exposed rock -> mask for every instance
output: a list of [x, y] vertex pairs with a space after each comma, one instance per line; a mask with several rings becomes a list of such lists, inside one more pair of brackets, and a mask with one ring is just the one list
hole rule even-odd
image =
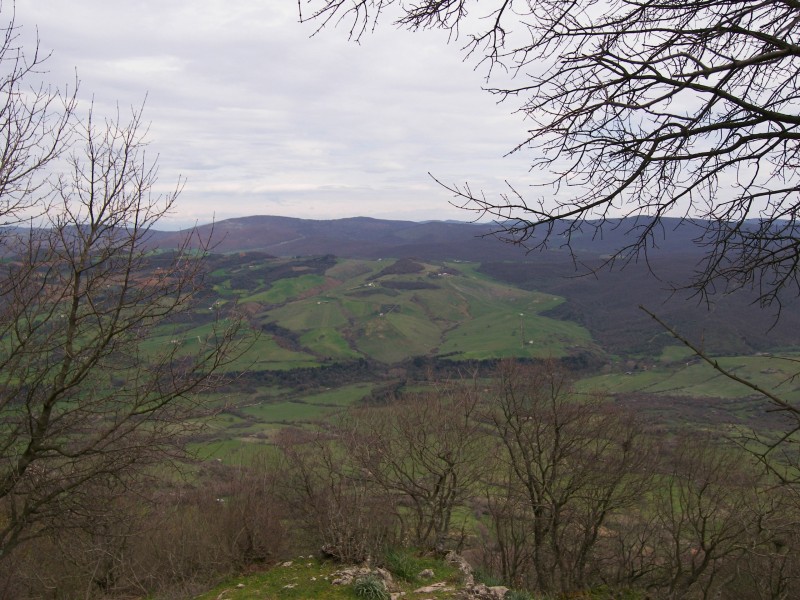
[[446, 562], [455, 566], [462, 575], [465, 587], [470, 587], [474, 585], [474, 578], [471, 566], [469, 564], [461, 555], [451, 551], [447, 553], [445, 560]]
[[460, 592], [457, 596], [458, 600], [503, 600], [510, 588], [502, 586], [487, 586], [481, 582], [468, 587]]
[[447, 591], [453, 591], [454, 588], [448, 587], [446, 582], [439, 582], [427, 586], [421, 587], [413, 591], [416, 594], [431, 593]]
[[464, 580], [464, 589], [457, 594], [457, 598], [461, 600], [502, 600], [506, 595], [509, 589], [503, 586], [487, 586], [482, 583], [475, 583], [472, 569], [468, 562], [460, 555], [450, 551], [445, 558], [446, 562], [455, 566], [461, 573]]
[[[415, 595], [433, 594], [445, 592], [454, 593], [453, 597], [462, 600], [503, 600], [509, 591], [505, 586], [488, 586], [482, 583], [475, 583], [471, 566], [463, 557], [451, 551], [445, 558], [446, 562], [456, 567], [460, 573], [464, 582], [461, 590], [444, 581], [433, 583], [416, 589], [411, 593]], [[359, 578], [371, 575], [380, 578], [390, 593], [392, 600], [397, 600], [406, 595], [395, 582], [389, 572], [385, 569], [363, 565], [339, 570], [330, 575], [330, 580], [333, 585], [351, 585]], [[421, 579], [430, 579], [436, 576], [432, 569], [425, 569], [416, 576]], [[423, 595], [419, 600], [426, 600]]]
[[371, 574], [375, 575], [381, 579], [389, 592], [394, 592], [398, 591], [398, 587], [394, 581], [391, 575], [386, 569], [365, 567], [351, 567], [337, 571], [330, 576], [332, 585], [350, 585], [357, 579]]

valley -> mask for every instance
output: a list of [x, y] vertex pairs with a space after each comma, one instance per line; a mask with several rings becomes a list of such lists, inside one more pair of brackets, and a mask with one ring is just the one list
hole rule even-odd
[[[752, 390], [727, 379], [702, 362], [637, 308], [639, 303], [656, 306], [678, 329], [700, 335], [720, 364], [795, 401], [800, 391], [794, 380], [795, 350], [800, 344], [795, 311], [783, 310], [781, 328], [771, 328], [771, 314], [722, 296], [712, 306], [664, 292], [664, 279], [653, 278], [649, 268], [636, 264], [594, 276], [575, 276], [559, 253], [535, 257], [520, 254], [517, 261], [508, 259], [508, 244], [476, 242], [469, 225], [457, 235], [457, 224], [441, 224], [447, 232], [432, 235], [441, 245], [418, 248], [423, 258], [404, 256], [403, 245], [396, 247], [399, 257], [375, 256], [377, 247], [396, 237], [406, 243], [412, 224], [366, 220], [367, 227], [346, 229], [350, 256], [316, 255], [277, 256], [255, 249], [264, 218], [253, 218], [252, 231], [237, 221], [237, 239], [245, 240], [238, 250], [226, 236], [226, 252], [206, 256], [207, 273], [198, 307], [179, 322], [162, 325], [147, 344], [200, 343], [214, 317], [232, 309], [244, 315], [254, 338], [251, 348], [225, 369], [235, 380], [214, 400], [221, 412], [194, 446], [204, 456], [235, 462], [271, 440], [285, 426], [306, 427], [331, 417], [350, 405], [386, 402], [406, 391], [424, 389], [433, 381], [487, 376], [499, 359], [509, 358], [529, 362], [556, 360], [571, 372], [580, 394], [602, 394], [646, 416], [656, 426], [672, 430], [767, 426], [778, 431], [785, 423], [765, 409]], [[312, 248], [337, 249], [335, 221], [307, 230], [302, 240]], [[690, 262], [680, 252], [660, 256], [659, 272], [679, 276]], [[492, 249], [484, 262], [458, 258], [459, 248], [470, 248], [473, 242]], [[276, 235], [276, 239], [296, 240], [298, 227]], [[403, 234], [389, 233], [393, 227], [401, 227]], [[279, 219], [284, 225], [304, 221]], [[428, 235], [437, 224], [426, 225]], [[585, 265], [594, 259], [584, 254]]]
[[[477, 585], [509, 585], [520, 599], [538, 585], [605, 600], [630, 587], [630, 599], [643, 600], [651, 587], [662, 593], [694, 561], [693, 549], [707, 544], [707, 563], [690, 586], [729, 586], [728, 572], [746, 573], [746, 585], [763, 585], [765, 565], [786, 559], [780, 582], [791, 580], [797, 562], [777, 547], [786, 538], [780, 524], [797, 510], [792, 495], [774, 492], [782, 482], [798, 481], [797, 434], [790, 416], [754, 390], [723, 376], [660, 327], [639, 306], [648, 306], [699, 346], [719, 367], [793, 403], [800, 397], [795, 368], [800, 357], [796, 302], [784, 302], [779, 318], [751, 302], [723, 294], [704, 303], [673, 285], [696, 261], [678, 248], [666, 249], [658, 261], [593, 272], [604, 256], [586, 247], [527, 255], [464, 224], [384, 222], [360, 219], [318, 223], [263, 217], [237, 220], [213, 251], [174, 244], [177, 234], [155, 232], [130, 278], [130, 294], [150, 299], [154, 317], [172, 301], [179, 308], [158, 319], [146, 315], [111, 344], [89, 387], [99, 400], [76, 393], [56, 416], [75, 420], [74, 446], [95, 428], [127, 417], [135, 434], [163, 433], [162, 454], [131, 486], [115, 489], [112, 515], [103, 501], [91, 504], [97, 520], [83, 530], [65, 526], [30, 542], [24, 573], [49, 573], [62, 589], [79, 590], [89, 581], [101, 598], [107, 589], [144, 590], [153, 597], [230, 597], [288, 597], [281, 590], [297, 589], [295, 597], [355, 597], [358, 581], [340, 589], [311, 579], [345, 565], [374, 559], [401, 579], [397, 589], [417, 589], [420, 560], [442, 573], [441, 550], [459, 548], [476, 570]], [[61, 325], [65, 309], [45, 306], [47, 318], [23, 321], [50, 346], [35, 343], [43, 370], [55, 358], [80, 368], [70, 352], [88, 336]], [[107, 279], [87, 291], [87, 310], [73, 317], [74, 323], [103, 327], [140, 308], [136, 301], [97, 316], [108, 290], [119, 290], [122, 280], [109, 268]], [[312, 561], [308, 585], [295, 587], [298, 572], [276, 568], [300, 553]], [[183, 381], [178, 414], [159, 401], [161, 384]], [[55, 547], [67, 539], [82, 570], [63, 565]], [[128, 410], [132, 400], [145, 410], [167, 408], [147, 424]], [[207, 360], [215, 361], [212, 378], [192, 384], [192, 372]], [[68, 461], [54, 457], [48, 476], [75, 473]], [[184, 280], [190, 293], [151, 296], [150, 289], [180, 290], [172, 282]], [[30, 377], [13, 398], [36, 397], [36, 380]], [[133, 456], [125, 439], [111, 443], [121, 461]], [[82, 400], [95, 411], [87, 418], [73, 408]], [[536, 549], [535, 538], [558, 550]], [[29, 282], [39, 284], [39, 271], [32, 269]], [[44, 589], [38, 579], [19, 584]], [[705, 527], [706, 512], [714, 515], [712, 528]], [[26, 341], [15, 331], [6, 342]], [[180, 266], [192, 279], [177, 280]], [[14, 272], [16, 256], [3, 263]], [[610, 591], [596, 581], [614, 581]]]

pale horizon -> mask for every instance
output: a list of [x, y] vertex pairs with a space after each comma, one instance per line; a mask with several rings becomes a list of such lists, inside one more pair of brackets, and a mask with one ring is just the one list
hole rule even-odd
[[469, 220], [475, 217], [449, 204], [453, 196], [428, 174], [448, 185], [469, 185], [494, 197], [507, 190], [506, 179], [523, 188], [533, 183], [527, 157], [517, 154], [504, 158], [526, 135], [525, 123], [512, 103], [498, 104], [495, 97], [481, 89], [485, 74], [464, 63], [458, 40], [448, 43], [444, 32], [409, 33], [386, 26], [356, 42], [348, 40], [346, 27], [327, 29], [314, 36], [314, 25], [298, 23], [297, 5], [273, 0], [231, 3], [221, 0], [123, 3], [98, 0], [17, 0], [15, 12], [20, 42], [30, 56], [38, 36], [42, 53], [51, 54], [44, 66], [46, 83], [61, 89], [74, 84], [77, 73], [81, 111], [93, 104], [96, 115], [107, 116], [144, 104], [144, 119], [149, 125], [149, 152], [159, 156], [161, 190], [171, 190], [182, 177], [187, 181], [175, 210], [159, 226], [175, 230], [195, 223], [259, 214], [327, 219], [360, 216], [397, 220]]

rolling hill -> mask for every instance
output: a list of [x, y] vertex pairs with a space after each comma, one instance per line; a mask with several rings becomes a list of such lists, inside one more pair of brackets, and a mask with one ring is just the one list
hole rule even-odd
[[[237, 253], [257, 251], [284, 258], [332, 255], [341, 258], [368, 260], [412, 258], [435, 265], [458, 260], [480, 263], [479, 273], [509, 285], [565, 298], [543, 316], [586, 328], [595, 342], [614, 355], [641, 354], [655, 356], [674, 341], [638, 307], [643, 305], [662, 316], [668, 322], [701, 342], [714, 354], [739, 354], [800, 347], [800, 305], [796, 298], [786, 298], [782, 306], [763, 309], [755, 303], [756, 293], [745, 291], [731, 296], [721, 292], [703, 299], [679, 288], [688, 281], [702, 254], [692, 241], [699, 229], [667, 218], [644, 263], [635, 261], [615, 270], [599, 269], [607, 255], [626, 244], [626, 235], [643, 224], [626, 218], [616, 222], [601, 235], [590, 224], [570, 241], [574, 258], [567, 249], [551, 245], [546, 251], [527, 253], [523, 248], [502, 242], [491, 235], [494, 225], [445, 222], [421, 223], [360, 218], [321, 221], [283, 217], [256, 216], [224, 221], [199, 228], [200, 234], [212, 238], [216, 252], [228, 253], [230, 265], [236, 264]], [[414, 337], [415, 348], [438, 352], [460, 351], [451, 339], [433, 343], [437, 327], [420, 329]], [[393, 314], [370, 335], [395, 339], [389, 323], [401, 321], [410, 328], [410, 304], [406, 303], [406, 314]], [[153, 241], [163, 248], [175, 246], [183, 233], [157, 232]], [[328, 337], [316, 343], [342, 349], [344, 342]], [[381, 301], [388, 306], [393, 304], [384, 286]], [[252, 301], [273, 304], [268, 295]], [[350, 351], [371, 353], [367, 346]]]
[[[462, 262], [426, 262], [409, 259], [338, 259], [331, 255], [307, 258], [277, 258], [258, 253], [247, 253], [230, 256], [210, 257], [213, 268], [208, 281], [208, 308], [235, 301], [261, 335], [249, 358], [254, 370], [270, 370], [361, 359], [393, 364], [417, 356], [439, 356], [454, 360], [480, 360], [507, 356], [530, 357], [561, 356], [582, 352], [600, 352], [587, 330], [571, 321], [543, 316], [563, 302], [563, 298], [498, 282], [477, 272], [478, 264]], [[190, 329], [183, 334], [190, 338], [196, 333]]]
[[[253, 217], [222, 222], [214, 225], [215, 252], [206, 257], [209, 270], [200, 307], [183, 322], [164, 327], [149, 343], [157, 345], [180, 339], [189, 344], [207, 334], [208, 320], [218, 310], [237, 305], [259, 336], [249, 353], [229, 368], [237, 374], [236, 385], [223, 393], [219, 429], [202, 444], [203, 452], [245, 452], [286, 425], [299, 426], [326, 417], [357, 401], [381, 402], [433, 378], [459, 377], [501, 357], [560, 359], [583, 380], [581, 389], [604, 391], [618, 403], [657, 416], [655, 422], [671, 428], [688, 421], [701, 428], [766, 422], [762, 404], [745, 390], [733, 390], [712, 371], [700, 369], [664, 330], [637, 307], [643, 304], [717, 356], [730, 357], [722, 361], [771, 386], [788, 377], [755, 354], [782, 351], [792, 358], [800, 346], [800, 313], [796, 299], [787, 299], [779, 316], [754, 304], [754, 294], [714, 295], [701, 301], [678, 287], [696, 267], [700, 254], [692, 246], [689, 231], [684, 229], [651, 253], [646, 264], [633, 261], [622, 269], [594, 271], [624, 239], [615, 235], [632, 225], [623, 221], [611, 235], [595, 240], [590, 232], [573, 240], [574, 257], [562, 247], [530, 254], [491, 237], [489, 226], [453, 223], [419, 223], [356, 219], [317, 221], [271, 217]], [[175, 245], [181, 234], [158, 232], [153, 238], [164, 251]], [[777, 390], [795, 396], [796, 388]]]

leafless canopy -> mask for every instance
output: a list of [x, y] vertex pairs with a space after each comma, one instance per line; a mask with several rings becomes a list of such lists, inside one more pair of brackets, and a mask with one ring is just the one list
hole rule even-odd
[[[128, 120], [118, 114], [109, 120], [77, 115], [74, 96], [30, 85], [40, 67], [40, 57], [27, 58], [15, 46], [15, 24], [10, 23], [0, 44], [0, 181], [0, 214], [7, 225], [0, 235], [0, 560], [26, 539], [75, 527], [90, 527], [98, 512], [110, 510], [109, 498], [126, 491], [134, 479], [176, 455], [197, 406], [197, 393], [212, 384], [237, 342], [239, 322], [235, 317], [218, 319], [204, 337], [185, 341], [168, 321], [190, 309], [203, 272], [200, 259], [207, 246], [190, 236], [175, 254], [155, 255], [150, 240], [153, 226], [175, 205], [181, 183], [170, 191], [158, 192], [156, 163], [146, 155], [141, 111], [134, 110]], [[158, 325], [172, 337], [156, 341], [151, 338]]]
[[[693, 286], [704, 292], [716, 288], [756, 287], [763, 303], [775, 301], [782, 290], [797, 293], [800, 252], [797, 213], [800, 204], [798, 166], [800, 67], [800, 4], [795, 0], [699, 0], [685, 3], [671, 0], [498, 0], [488, 4], [470, 0], [355, 0], [300, 0], [301, 18], [322, 25], [344, 22], [355, 39], [373, 28], [382, 14], [406, 28], [444, 28], [465, 41], [466, 56], [487, 67], [490, 90], [504, 98], [514, 97], [530, 125], [526, 137], [513, 151], [530, 151], [532, 171], [551, 174], [550, 198], [539, 191], [534, 199], [513, 186], [497, 199], [458, 185], [449, 186], [460, 206], [496, 220], [499, 237], [532, 248], [561, 243], [576, 231], [614, 226], [613, 217], [636, 217], [626, 245], [614, 258], [629, 260], [643, 255], [656, 242], [664, 216], [695, 220], [699, 226], [696, 242], [704, 251]], [[564, 223], [567, 235], [552, 236], [556, 223]]]

